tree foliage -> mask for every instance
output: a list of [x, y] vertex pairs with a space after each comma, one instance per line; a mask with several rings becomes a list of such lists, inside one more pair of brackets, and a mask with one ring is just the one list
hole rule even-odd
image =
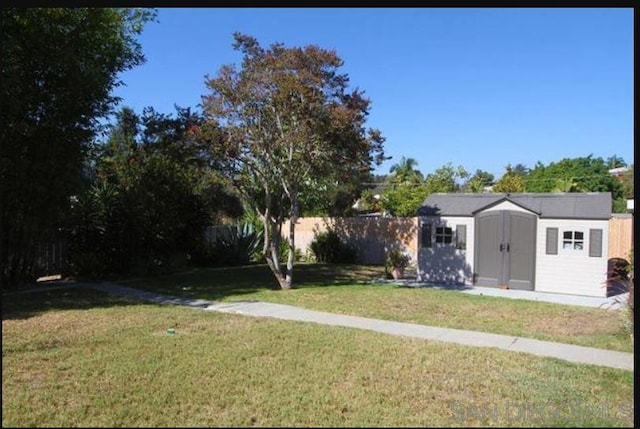
[[431, 193], [438, 192], [446, 193], [459, 191], [461, 187], [459, 182], [469, 176], [463, 166], [453, 167], [452, 163], [447, 163], [426, 176], [424, 180], [418, 183], [414, 183], [404, 182], [394, 186], [383, 192], [382, 199], [382, 205], [391, 215], [402, 217], [409, 217], [416, 216], [418, 210], [424, 201]]
[[413, 158], [406, 158], [403, 156], [399, 163], [393, 165], [390, 169], [390, 182], [395, 183], [420, 183], [424, 180], [422, 173], [416, 169], [418, 162]]
[[493, 185], [492, 190], [493, 192], [504, 193], [520, 193], [525, 192], [525, 188], [523, 176], [524, 176], [522, 168], [516, 170], [510, 164], [506, 166], [506, 171], [504, 175]]
[[227, 193], [228, 186], [212, 167], [215, 163], [197, 137], [203, 116], [188, 109], [176, 106], [176, 116], [158, 113], [152, 108], [145, 108], [141, 117], [126, 107], [116, 114], [117, 122], [111, 126], [107, 141], [97, 147], [94, 163], [95, 178], [90, 190], [80, 195], [72, 207], [71, 240], [72, 260], [77, 274], [94, 275], [164, 272], [184, 266], [189, 258], [198, 261], [205, 261], [204, 227], [216, 222], [222, 214], [240, 217], [242, 209], [237, 198]]
[[469, 177], [467, 181], [464, 184], [462, 188], [465, 192], [478, 193], [483, 192], [486, 187], [493, 185], [494, 181], [494, 175], [488, 172], [478, 169], [477, 169], [473, 176]]
[[392, 189], [388, 189], [383, 192], [381, 198], [381, 204], [384, 210], [393, 216], [402, 217], [411, 217], [416, 216], [419, 208], [430, 193], [429, 189], [424, 183], [416, 185], [412, 185], [404, 183], [396, 186]]
[[[614, 206], [616, 202], [624, 199], [624, 191], [622, 183], [610, 174], [608, 162], [599, 157], [595, 158], [591, 155], [586, 157], [572, 158], [565, 158], [557, 162], [552, 162], [547, 165], [538, 162], [525, 178], [524, 183], [526, 192], [611, 192]], [[616, 163], [623, 162], [620, 158]]]
[[144, 59], [140, 46], [135, 38], [141, 31], [144, 24], [155, 17], [155, 11], [131, 9], [84, 8], [2, 8], [2, 25], [0, 97], [2, 101], [0, 136], [3, 147], [0, 167], [2, 180], [2, 284], [8, 287], [32, 281], [36, 241], [60, 227], [69, 207], [69, 197], [81, 188], [83, 176], [83, 163], [88, 146], [98, 127], [98, 120], [109, 112], [116, 100], [111, 94], [112, 89], [120, 84], [117, 75], [142, 63]]
[[[233, 46], [243, 54], [240, 71], [233, 64], [221, 67], [216, 77], [207, 79], [206, 83], [211, 92], [202, 98], [207, 122], [214, 130], [220, 127], [225, 131], [223, 138], [209, 136], [209, 129], [203, 129], [203, 136], [210, 139], [212, 150], [227, 160], [226, 171], [242, 194], [246, 203], [261, 214], [264, 225], [264, 251], [267, 261], [281, 288], [291, 288], [295, 243], [295, 220], [299, 214], [301, 198], [324, 193], [332, 186], [371, 169], [371, 164], [383, 161], [383, 138], [378, 130], [364, 128], [370, 102], [359, 89], [348, 91], [348, 76], [339, 72], [343, 62], [334, 51], [312, 46], [288, 48], [278, 42], [265, 49], [251, 36], [235, 33]], [[279, 264], [279, 245], [285, 218], [292, 220], [288, 236], [289, 254], [286, 273]]]
[[371, 173], [367, 171], [356, 172], [340, 181], [332, 180], [323, 180], [322, 187], [323, 192], [318, 192], [317, 188], [309, 192], [302, 192], [299, 199], [300, 212], [301, 216], [327, 216], [336, 217], [353, 215], [354, 210], [353, 205], [364, 191], [369, 190], [367, 184], [373, 182], [373, 177]]
[[429, 190], [429, 194], [434, 192], [443, 193], [458, 192], [461, 188], [460, 182], [468, 177], [468, 172], [461, 166], [453, 167], [452, 163], [447, 163], [426, 176], [425, 180], [425, 184]]
[[634, 164], [631, 164], [626, 172], [623, 173], [621, 181], [623, 197], [626, 198], [634, 198]]

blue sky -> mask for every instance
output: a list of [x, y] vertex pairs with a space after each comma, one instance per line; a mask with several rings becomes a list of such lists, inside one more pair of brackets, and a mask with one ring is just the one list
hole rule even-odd
[[351, 87], [363, 89], [372, 102], [368, 126], [380, 129], [386, 138], [385, 152], [393, 158], [374, 170], [382, 175], [403, 156], [416, 158], [419, 168], [425, 175], [450, 162], [471, 172], [481, 169], [501, 177], [507, 164], [528, 166], [590, 155], [607, 159], [614, 154], [633, 164], [633, 8], [551, 8], [547, 9], [453, 8], [159, 8], [157, 23], [149, 23], [139, 39], [148, 62], [119, 76], [127, 84], [114, 92], [139, 114], [146, 105], [164, 113], [175, 114], [174, 105], [196, 108], [207, 91], [204, 75], [215, 76], [222, 64], [239, 63], [242, 56], [232, 48], [233, 32], [237, 31], [256, 37], [263, 47], [278, 41], [288, 46], [316, 45], [335, 50], [344, 61], [343, 71], [349, 74]]

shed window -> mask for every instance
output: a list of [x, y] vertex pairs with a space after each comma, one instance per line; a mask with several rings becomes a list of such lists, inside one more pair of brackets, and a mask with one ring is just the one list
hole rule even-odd
[[603, 229], [589, 229], [589, 257], [602, 257], [602, 243]]
[[563, 249], [583, 250], [584, 246], [584, 232], [578, 231], [563, 231]]
[[452, 242], [453, 236], [453, 232], [451, 227], [436, 227], [435, 241], [438, 243], [451, 244]]
[[546, 228], [546, 254], [558, 255], [558, 228]]
[[428, 248], [432, 247], [432, 227], [431, 223], [425, 223], [422, 225], [421, 234], [421, 246], [424, 247]]
[[466, 225], [457, 225], [456, 228], [456, 248], [462, 250], [466, 249]]

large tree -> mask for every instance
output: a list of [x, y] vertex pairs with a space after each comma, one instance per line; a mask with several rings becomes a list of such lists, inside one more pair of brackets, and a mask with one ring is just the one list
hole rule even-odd
[[[240, 71], [233, 65], [223, 65], [215, 78], [207, 78], [206, 84], [212, 92], [203, 97], [204, 113], [215, 131], [221, 127], [226, 131], [222, 139], [215, 135], [211, 140], [212, 148], [227, 157], [229, 174], [243, 195], [247, 204], [260, 213], [264, 224], [264, 251], [268, 264], [282, 289], [288, 289], [292, 286], [295, 242], [295, 220], [298, 215], [301, 196], [325, 191], [333, 185], [369, 170], [383, 159], [383, 138], [378, 130], [365, 128], [370, 102], [359, 89], [348, 90], [348, 76], [339, 70], [344, 63], [334, 51], [312, 46], [288, 48], [278, 42], [265, 49], [252, 36], [235, 33], [233, 47], [244, 55]], [[288, 240], [289, 250], [286, 271], [282, 269], [279, 260], [279, 244], [285, 218], [291, 219]], [[209, 130], [203, 129], [203, 134], [206, 138]]]
[[69, 198], [77, 192], [82, 182], [83, 164], [88, 146], [99, 126], [99, 119], [107, 115], [116, 101], [110, 91], [119, 84], [118, 74], [144, 62], [141, 47], [135, 38], [141, 31], [144, 24], [156, 16], [153, 10], [94, 8], [3, 8], [1, 18], [1, 76], [0, 81], [1, 117], [0, 138], [3, 147], [0, 168], [2, 187], [2, 286], [9, 287], [33, 281], [36, 241], [57, 228], [69, 207]]

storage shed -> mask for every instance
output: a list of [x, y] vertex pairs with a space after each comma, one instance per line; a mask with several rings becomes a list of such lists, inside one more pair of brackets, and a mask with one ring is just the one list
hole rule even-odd
[[418, 276], [420, 280], [441, 283], [498, 287], [603, 297], [607, 296], [606, 280], [607, 276], [609, 221], [611, 217], [611, 193], [519, 193], [473, 194], [457, 193], [453, 194], [432, 194], [424, 202], [419, 212]]

